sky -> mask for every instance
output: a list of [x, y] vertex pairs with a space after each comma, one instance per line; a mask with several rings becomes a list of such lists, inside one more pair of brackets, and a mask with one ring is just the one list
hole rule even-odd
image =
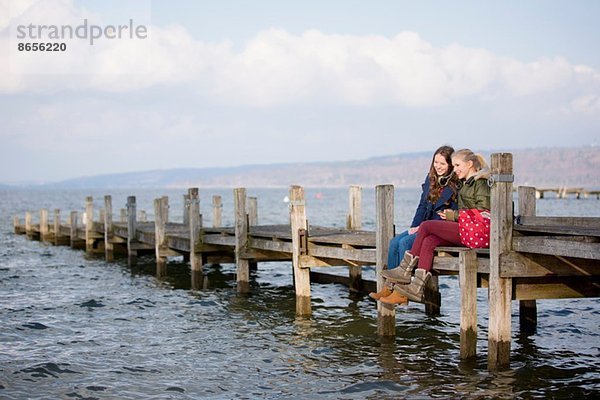
[[[404, 153], [431, 151], [443, 144], [482, 151], [561, 146], [598, 146], [600, 133], [600, 1], [529, 0], [493, 2], [470, 1], [336, 0], [304, 1], [178, 0], [0, 0], [0, 183], [59, 181], [75, 177], [156, 169], [220, 167], [254, 164], [353, 160]], [[66, 45], [65, 51], [19, 51], [19, 45], [51, 42]], [[104, 32], [92, 40], [92, 25]], [[80, 36], [67, 34], [81, 26]]]

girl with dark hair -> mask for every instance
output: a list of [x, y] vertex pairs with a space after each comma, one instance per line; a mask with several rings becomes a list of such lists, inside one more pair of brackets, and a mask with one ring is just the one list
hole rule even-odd
[[[453, 172], [451, 159], [454, 149], [449, 146], [440, 146], [433, 155], [429, 171], [422, 186], [422, 191], [416, 211], [409, 229], [396, 236], [391, 240], [389, 248], [387, 269], [382, 274], [388, 282], [380, 292], [369, 294], [373, 299], [378, 300], [393, 293], [390, 284], [396, 281], [397, 274], [403, 271], [396, 268], [400, 263], [401, 259], [412, 246], [417, 236], [421, 223], [425, 221], [442, 219], [438, 213], [446, 209], [457, 209], [456, 197], [458, 180]], [[400, 277], [402, 282], [405, 283], [404, 278]]]

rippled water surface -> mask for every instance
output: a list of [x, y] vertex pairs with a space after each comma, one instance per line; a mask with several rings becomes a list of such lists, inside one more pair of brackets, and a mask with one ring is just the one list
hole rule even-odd
[[[376, 336], [376, 306], [367, 296], [351, 295], [344, 286], [312, 284], [313, 316], [309, 319], [295, 318], [295, 302], [290, 263], [262, 263], [252, 276], [251, 294], [237, 295], [233, 264], [205, 266], [209, 287], [200, 291], [190, 290], [188, 267], [180, 258], [169, 259], [167, 278], [156, 279], [154, 258], [142, 258], [137, 267], [129, 268], [125, 259], [110, 263], [69, 248], [43, 244], [12, 234], [12, 216], [42, 209], [82, 210], [85, 196], [91, 194], [100, 208], [104, 191], [0, 191], [0, 398], [12, 399], [33, 398], [97, 399], [130, 398], [179, 399], [281, 398], [384, 399], [407, 398], [580, 398], [600, 395], [600, 301], [596, 299], [538, 301], [538, 332], [528, 336], [518, 333], [518, 303], [513, 301], [513, 333], [511, 370], [489, 373], [486, 368], [487, 291], [479, 289], [479, 336], [477, 360], [471, 364], [459, 363], [459, 293], [456, 277], [441, 277], [442, 316], [427, 318], [421, 305], [413, 304], [397, 311], [397, 337], [383, 341]], [[314, 224], [344, 226], [348, 200], [346, 190], [307, 190], [308, 220]], [[150, 211], [153, 198], [170, 195], [172, 220], [182, 219], [182, 191], [113, 191], [113, 210], [124, 206], [127, 194], [138, 196], [138, 209]], [[538, 200], [539, 215], [577, 215], [600, 216], [600, 200]], [[258, 197], [260, 223], [285, 223], [288, 211], [282, 200], [287, 190], [249, 190], [249, 195]], [[402, 228], [409, 223], [419, 194], [412, 190], [396, 190], [396, 225]], [[231, 190], [208, 191], [200, 194], [205, 223], [210, 224], [210, 194], [223, 194], [225, 224], [230, 224], [233, 218]], [[365, 190], [363, 217], [366, 229], [374, 229], [374, 191]], [[369, 267], [363, 276], [373, 279], [374, 273]], [[334, 272], [344, 274], [342, 267]]]

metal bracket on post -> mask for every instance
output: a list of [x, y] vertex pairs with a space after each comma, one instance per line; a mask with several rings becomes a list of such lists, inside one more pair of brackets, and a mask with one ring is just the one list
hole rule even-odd
[[488, 186], [491, 187], [496, 183], [501, 182], [510, 183], [514, 182], [514, 175], [512, 174], [494, 174], [489, 176], [488, 181]]
[[306, 229], [300, 229], [298, 230], [299, 240], [299, 251], [301, 255], [307, 255], [308, 253], [308, 233]]

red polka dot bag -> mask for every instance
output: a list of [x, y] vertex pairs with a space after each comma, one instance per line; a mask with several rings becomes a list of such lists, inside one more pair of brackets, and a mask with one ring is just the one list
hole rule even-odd
[[489, 247], [490, 235], [490, 224], [489, 211], [485, 210], [469, 209], [459, 210], [458, 225], [459, 223], [459, 234], [461, 242], [464, 246], [471, 248], [485, 248]]

